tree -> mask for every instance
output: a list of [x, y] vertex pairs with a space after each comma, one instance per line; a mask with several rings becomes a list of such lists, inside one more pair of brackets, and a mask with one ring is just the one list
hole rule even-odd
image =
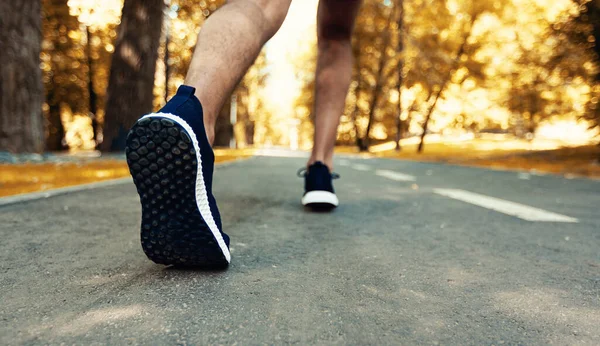
[[226, 100], [221, 110], [217, 116], [215, 123], [215, 135], [213, 145], [216, 147], [229, 147], [234, 135], [233, 125], [231, 117], [232, 113], [231, 112], [236, 100], [232, 93]]
[[0, 150], [6, 150], [14, 152], [41, 152], [44, 147], [44, 137], [42, 111], [43, 90], [40, 67], [41, 31], [41, 4], [39, 0], [24, 0], [20, 1], [0, 1], [0, 146]]
[[61, 118], [61, 106], [68, 106], [73, 113], [84, 113], [88, 110], [85, 96], [85, 83], [86, 77], [84, 51], [81, 43], [80, 24], [76, 17], [69, 13], [68, 0], [42, 0], [43, 26], [42, 68], [44, 85], [46, 92], [46, 102], [47, 106], [46, 119], [46, 150], [54, 151], [66, 149], [65, 130]]
[[262, 51], [244, 77], [234, 92], [236, 96], [236, 122], [234, 125], [234, 134], [237, 147], [242, 147], [254, 144], [255, 127], [258, 117], [259, 110], [264, 107], [260, 96], [260, 92], [264, 87], [268, 74], [266, 68], [267, 64], [265, 51]]
[[[207, 0], [203, 1], [191, 0], [170, 0], [171, 7], [168, 12], [169, 17], [164, 19], [164, 28], [159, 51], [159, 68], [164, 69], [162, 76], [158, 74], [156, 82], [154, 106], [158, 108], [164, 105], [167, 99], [175, 93], [178, 87], [185, 79], [193, 54], [197, 39], [198, 34], [202, 25], [208, 16], [209, 16], [224, 3], [224, 0]], [[162, 82], [160, 78], [164, 78], [164, 83], [159, 83]]]
[[216, 119], [214, 145], [216, 147], [229, 147], [235, 140], [235, 147], [242, 147], [254, 143], [255, 119], [256, 110], [260, 105], [260, 101], [257, 96], [259, 91], [264, 85], [267, 76], [265, 71], [266, 61], [266, 53], [262, 51], [232, 93], [225, 102]]
[[379, 54], [379, 58], [374, 68], [374, 72], [375, 84], [372, 90], [372, 94], [368, 109], [367, 108], [368, 119], [364, 137], [362, 138], [357, 137], [357, 142], [358, 146], [361, 151], [367, 151], [370, 145], [370, 136], [376, 110], [379, 105], [380, 101], [384, 95], [384, 88], [387, 81], [386, 68], [386, 64], [389, 60], [388, 49], [392, 35], [388, 28], [390, 27], [393, 22], [394, 9], [390, 9], [388, 12], [385, 26], [386, 30], [380, 33], [383, 37]]
[[398, 16], [397, 14], [398, 37], [397, 50], [396, 52], [400, 57], [396, 68], [397, 72], [397, 81], [396, 88], [398, 97], [397, 106], [397, 114], [395, 118], [396, 133], [395, 140], [396, 145], [394, 150], [399, 151], [401, 150], [401, 141], [403, 134], [402, 109], [402, 103], [401, 99], [402, 95], [404, 61], [403, 53], [404, 47], [404, 8], [404, 0], [397, 0], [397, 7]]
[[396, 88], [399, 57], [397, 45], [393, 40], [399, 37], [396, 33], [398, 29], [397, 14], [400, 10], [398, 2], [394, 4], [375, 1], [367, 1], [361, 9], [354, 34], [355, 75], [356, 85], [354, 90], [355, 96], [355, 101], [352, 118], [354, 123], [355, 142], [360, 151], [367, 151], [371, 143], [371, 134], [375, 124], [380, 122], [386, 114], [396, 114], [389, 110], [389, 93]]
[[587, 80], [591, 87], [590, 95], [583, 118], [589, 120], [592, 128], [600, 128], [600, 0], [574, 0], [575, 4], [578, 5], [579, 11], [566, 25], [558, 27], [558, 31], [566, 32], [568, 36], [568, 41], [573, 44], [585, 48], [589, 55], [589, 61], [593, 62], [595, 66], [595, 70], [587, 74]]
[[125, 0], [113, 57], [108, 87], [104, 123], [104, 140], [99, 146], [102, 151], [119, 151], [124, 149], [125, 143], [125, 137], [128, 130], [141, 115], [152, 111], [153, 101], [154, 78], [163, 18], [164, 0]]
[[451, 62], [449, 70], [440, 85], [436, 85], [436, 90], [428, 100], [430, 105], [425, 118], [422, 128], [423, 128], [419, 144], [417, 150], [418, 152], [422, 152], [424, 147], [424, 140], [428, 130], [428, 126], [432, 115], [440, 98], [451, 80], [456, 70], [458, 69], [461, 58], [465, 52], [468, 39], [470, 37], [475, 17], [469, 25], [469, 29], [454, 58]]
[[[594, 45], [593, 50], [597, 69], [600, 69], [600, 0], [592, 0], [586, 4], [586, 8], [587, 16], [583, 19], [588, 21], [588, 23], [592, 25], [592, 32]], [[596, 71], [594, 79], [592, 83], [593, 87], [592, 92], [592, 96], [587, 106], [588, 109], [585, 118], [593, 122], [593, 127], [600, 128], [600, 71]]]
[[[509, 10], [511, 17], [505, 18], [504, 22], [512, 27], [514, 39], [511, 43], [514, 47], [511, 58], [503, 64], [509, 66], [499, 78], [505, 78], [510, 88], [506, 93], [505, 106], [511, 113], [512, 131], [515, 135], [531, 137], [542, 123], [551, 119], [568, 117], [572, 119], [582, 115], [581, 109], [575, 104], [584, 102], [568, 96], [574, 90], [585, 90], [584, 84], [593, 85], [593, 50], [589, 40], [591, 29], [588, 24], [578, 22], [585, 7], [574, 4], [565, 8], [556, 18], [549, 17], [545, 12], [543, 6], [530, 6], [519, 20], [511, 16], [515, 9], [514, 4]], [[536, 45], [530, 43], [534, 33], [537, 39]]]
[[[447, 30], [451, 30], [455, 21], [445, 22], [451, 25], [435, 32], [434, 44], [438, 46], [437, 52], [432, 55], [429, 59], [428, 65], [436, 71], [433, 75], [437, 75], [434, 82], [430, 82], [428, 87], [430, 93], [427, 99], [427, 110], [425, 114], [420, 141], [417, 151], [422, 152], [424, 148], [424, 141], [432, 116], [441, 97], [452, 82], [456, 82], [460, 85], [466, 80], [469, 75], [482, 76], [483, 64], [475, 59], [475, 54], [482, 44], [478, 42], [471, 42], [474, 27], [479, 18], [486, 12], [491, 13], [497, 12], [502, 8], [491, 2], [473, 0], [463, 2], [461, 10], [464, 21], [458, 20], [458, 32], [453, 35], [446, 35], [447, 39], [451, 36], [454, 40], [448, 39], [445, 43], [441, 35], [437, 34]], [[448, 16], [450, 14], [446, 8], [441, 12]], [[431, 50], [426, 48], [421, 50], [426, 54]], [[455, 52], [451, 51], [454, 45], [458, 45]], [[463, 73], [459, 76], [455, 76], [459, 71]], [[433, 41], [423, 40], [426, 44]], [[431, 76], [426, 76], [424, 80], [428, 80]], [[458, 41], [453, 41], [458, 37]]]

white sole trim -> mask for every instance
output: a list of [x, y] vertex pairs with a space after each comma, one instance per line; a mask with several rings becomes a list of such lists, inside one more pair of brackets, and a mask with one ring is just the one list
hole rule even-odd
[[302, 204], [305, 205], [317, 203], [324, 203], [332, 205], [337, 207], [339, 204], [339, 200], [335, 194], [328, 191], [310, 191], [303, 196], [302, 200]]
[[202, 217], [207, 224], [218, 244], [228, 263], [231, 261], [231, 256], [226, 244], [217, 226], [209, 206], [208, 196], [203, 175], [202, 164], [202, 160], [198, 140], [192, 128], [181, 118], [175, 115], [168, 113], [152, 113], [142, 117], [142, 119], [156, 117], [166, 118], [171, 120], [182, 126], [191, 138], [195, 150], [197, 161], [197, 174], [195, 186], [196, 205]]

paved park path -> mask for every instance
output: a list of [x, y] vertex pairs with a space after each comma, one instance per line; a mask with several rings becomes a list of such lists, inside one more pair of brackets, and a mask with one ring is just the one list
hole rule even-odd
[[335, 183], [342, 206], [332, 213], [307, 213], [299, 204], [302, 181], [294, 173], [305, 163], [302, 158], [257, 157], [217, 168], [215, 191], [227, 233], [232, 237], [232, 265], [223, 272], [181, 270], [155, 265], [144, 257], [138, 239], [139, 205], [133, 184], [128, 180], [115, 185], [0, 206], [0, 344], [240, 344], [358, 344], [383, 345], [412, 344], [600, 344], [600, 182], [425, 163], [345, 157], [337, 160], [336, 169], [343, 177]]

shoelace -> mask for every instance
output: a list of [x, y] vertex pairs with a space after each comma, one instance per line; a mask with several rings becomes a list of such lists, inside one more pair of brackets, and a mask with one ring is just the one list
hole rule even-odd
[[[297, 172], [297, 176], [302, 178], [305, 177], [308, 171], [306, 168], [300, 168]], [[340, 177], [341, 176], [337, 173], [333, 172], [331, 173], [332, 179], [339, 179]]]

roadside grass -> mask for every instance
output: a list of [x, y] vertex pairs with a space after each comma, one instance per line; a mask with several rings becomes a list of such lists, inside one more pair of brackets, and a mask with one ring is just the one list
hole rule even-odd
[[600, 178], [600, 146], [585, 146], [572, 148], [568, 147], [558, 149], [524, 153], [476, 159], [455, 163], [460, 164], [495, 168], [500, 169], [509, 169], [545, 172], [562, 175], [566, 177], [585, 177]]
[[[532, 142], [521, 140], [505, 140], [501, 141], [489, 139], [471, 139], [473, 140], [450, 142], [426, 143], [423, 153], [417, 153], [417, 143], [404, 144], [400, 152], [394, 151], [394, 143], [386, 143], [373, 147], [370, 155], [377, 157], [382, 157], [405, 160], [440, 162], [459, 165], [485, 167], [490, 168], [552, 173], [570, 177], [578, 176], [600, 178], [600, 145], [588, 145], [573, 147], [560, 147], [561, 142]], [[349, 150], [340, 148], [343, 152]]]
[[[360, 153], [356, 147], [348, 146], [336, 147], [336, 153], [344, 153], [367, 157], [381, 157], [404, 160], [439, 162], [459, 165], [549, 173], [572, 177], [578, 176], [600, 178], [600, 146], [592, 145], [573, 147], [556, 147], [561, 143], [505, 139], [478, 138], [458, 141], [440, 141], [426, 144], [423, 153], [416, 153], [417, 145], [414, 141], [404, 141], [400, 152], [395, 151], [393, 141], [373, 146], [369, 153]], [[23, 163], [17, 164], [0, 164], [0, 197], [33, 192], [126, 177], [130, 176], [125, 160], [95, 158], [63, 162]], [[226, 162], [253, 156], [255, 151], [251, 149], [215, 149], [216, 163]]]
[[[10, 164], [0, 164], [0, 197], [47, 190], [120, 178], [129, 177], [129, 171], [125, 160], [98, 158], [100, 159], [85, 159], [75, 162], [53, 162]], [[220, 163], [253, 156], [253, 150], [246, 149], [240, 150], [219, 149], [215, 151], [215, 162]]]

